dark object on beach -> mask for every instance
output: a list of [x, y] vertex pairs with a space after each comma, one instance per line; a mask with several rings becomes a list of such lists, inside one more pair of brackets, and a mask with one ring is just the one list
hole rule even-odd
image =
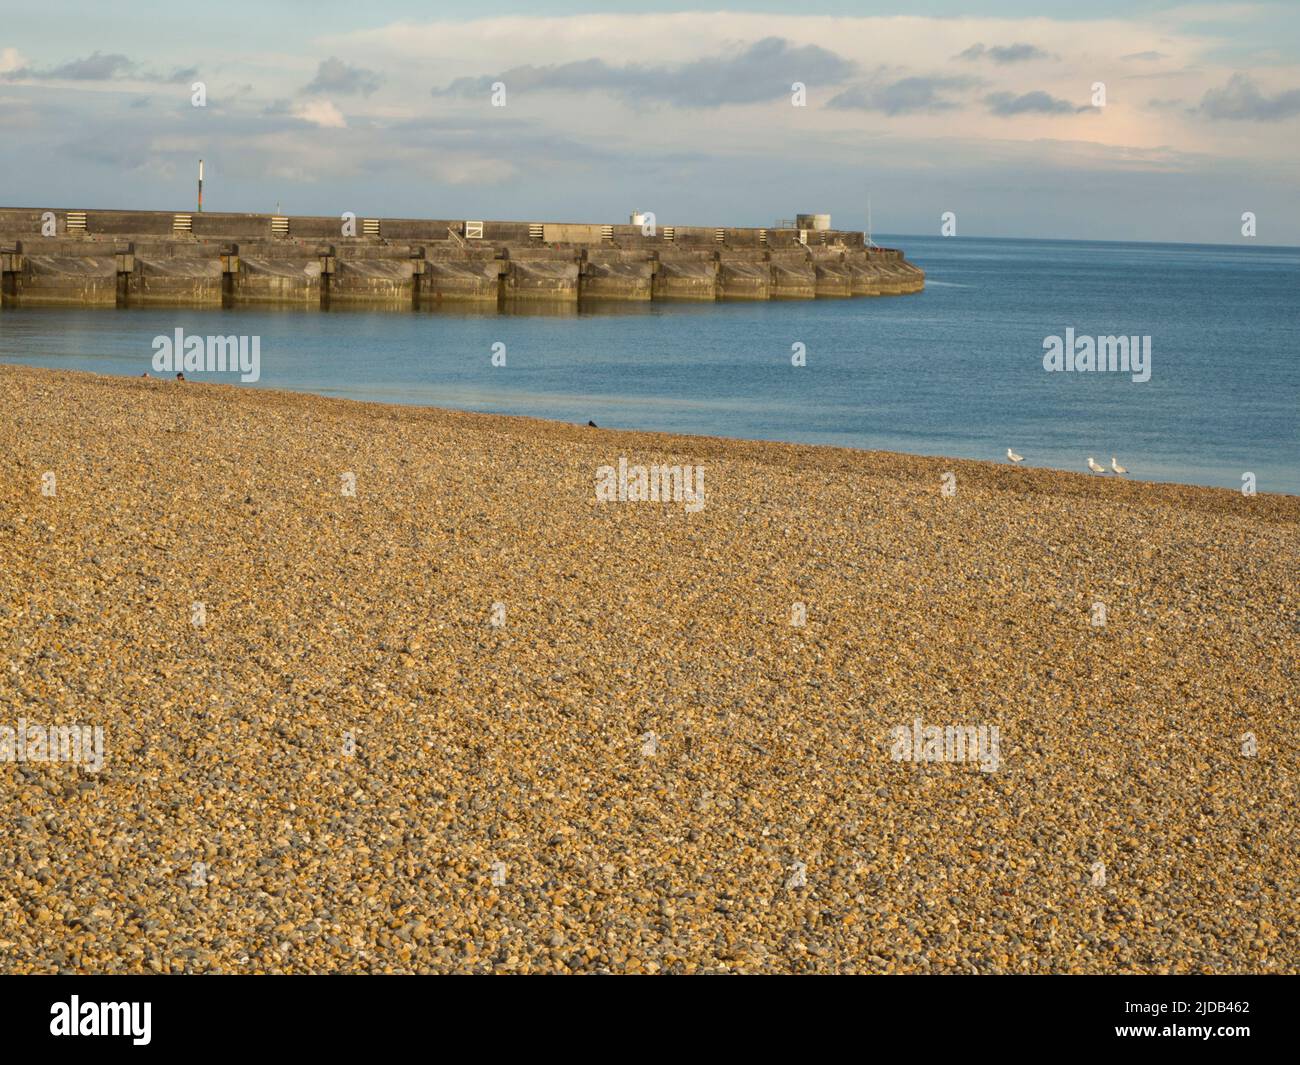
[[176, 379], [180, 381], [184, 381], [185, 379], [184, 374], [179, 371], [176, 375]]
[[142, 372], [141, 377], [146, 379], [150, 378], [147, 372]]
[[594, 421], [589, 420], [587, 424], [589, 428], [590, 427], [598, 427]]

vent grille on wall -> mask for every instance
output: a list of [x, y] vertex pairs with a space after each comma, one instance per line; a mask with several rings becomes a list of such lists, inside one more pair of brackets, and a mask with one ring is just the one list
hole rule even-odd
[[722, 227], [714, 230], [714, 242], [720, 244], [724, 243], [725, 239], [725, 231]]
[[368, 236], [379, 237], [381, 232], [381, 224], [379, 219], [368, 218], [363, 220], [363, 236]]
[[192, 216], [189, 214], [175, 214], [173, 217], [173, 233], [192, 233]]
[[529, 223], [529, 239], [540, 240], [544, 239], [544, 224], [540, 223]]
[[86, 232], [86, 211], [69, 211], [66, 216], [66, 230], [69, 232]]
[[271, 216], [271, 231], [273, 235], [288, 235], [290, 230], [289, 218], [284, 216]]
[[600, 230], [602, 239], [607, 240], [613, 240], [613, 225], [602, 225]]
[[675, 227], [671, 226], [665, 226], [662, 230], [664, 242], [674, 242], [675, 236]]

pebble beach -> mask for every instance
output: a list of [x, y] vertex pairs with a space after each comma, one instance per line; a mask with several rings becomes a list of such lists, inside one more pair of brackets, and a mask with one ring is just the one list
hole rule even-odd
[[[1144, 482], [1135, 456], [1129, 478], [890, 453], [621, 431], [521, 418], [356, 402], [228, 385], [101, 376], [0, 365], [0, 725], [101, 727], [102, 766], [17, 755], [0, 759], [0, 972], [36, 973], [1295, 973], [1300, 964], [1297, 732], [1300, 727], [1300, 497]], [[703, 503], [600, 499], [598, 470], [620, 464], [703, 468]], [[996, 758], [931, 758], [909, 740], [931, 728], [984, 730]]]

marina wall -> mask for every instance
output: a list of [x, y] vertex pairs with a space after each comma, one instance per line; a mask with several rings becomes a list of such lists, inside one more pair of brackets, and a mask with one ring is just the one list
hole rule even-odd
[[648, 233], [636, 225], [408, 219], [0, 208], [0, 301], [5, 305], [125, 306], [228, 306], [244, 304], [361, 305], [405, 308], [456, 303], [804, 299], [906, 294], [922, 291], [925, 275], [898, 250], [869, 245], [862, 232], [823, 229], [659, 227]]

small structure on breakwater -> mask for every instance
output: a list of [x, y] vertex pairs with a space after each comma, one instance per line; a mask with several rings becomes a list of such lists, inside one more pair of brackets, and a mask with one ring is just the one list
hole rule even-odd
[[629, 225], [268, 215], [0, 208], [0, 293], [2, 305], [207, 306], [277, 303], [322, 306], [339, 303], [418, 307], [458, 302], [618, 300], [800, 299], [903, 294], [922, 291], [925, 275], [897, 250], [870, 246], [861, 232], [830, 229], [828, 215], [799, 216], [800, 225], [772, 229], [656, 226], [648, 215]]

